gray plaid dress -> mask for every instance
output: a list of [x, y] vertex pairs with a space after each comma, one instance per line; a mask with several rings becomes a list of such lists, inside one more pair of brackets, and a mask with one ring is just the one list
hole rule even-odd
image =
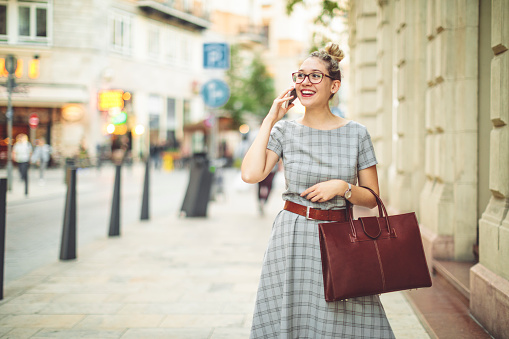
[[[308, 220], [302, 216], [283, 210], [276, 217], [264, 259], [251, 330], [251, 338], [305, 339], [334, 338], [395, 338], [378, 296], [352, 298], [346, 301], [326, 302], [324, 296], [320, 248], [318, 236], [318, 221]], [[313, 203], [300, 196], [301, 192], [317, 183], [333, 179], [341, 179], [356, 185], [358, 171], [377, 164], [369, 133], [363, 125], [352, 121], [342, 127], [332, 130], [318, 130], [304, 126], [294, 121], [280, 121], [273, 127], [267, 148], [275, 152], [283, 161], [285, 174], [286, 188], [282, 198], [299, 204], [322, 209], [340, 208], [345, 206], [344, 198], [339, 196], [327, 202], [321, 203]]]

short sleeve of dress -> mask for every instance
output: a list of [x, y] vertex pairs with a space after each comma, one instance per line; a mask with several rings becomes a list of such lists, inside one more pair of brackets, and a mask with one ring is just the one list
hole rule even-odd
[[283, 139], [284, 135], [283, 131], [284, 129], [283, 125], [283, 121], [278, 121], [274, 126], [271, 131], [268, 144], [267, 149], [271, 150], [277, 154], [280, 159], [282, 157], [283, 149]]
[[369, 132], [364, 128], [360, 134], [359, 142], [360, 142], [359, 146], [359, 150], [358, 169], [359, 171], [367, 168], [377, 164], [378, 163], [375, 154], [374, 149]]

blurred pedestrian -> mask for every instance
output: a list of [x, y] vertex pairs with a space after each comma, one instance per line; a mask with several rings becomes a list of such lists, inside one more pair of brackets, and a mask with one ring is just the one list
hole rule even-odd
[[36, 164], [39, 168], [39, 179], [40, 183], [44, 183], [44, 174], [51, 157], [52, 150], [51, 146], [47, 144], [44, 138], [41, 138], [36, 141], [36, 146], [32, 155], [31, 162], [32, 164]]
[[278, 163], [277, 163], [267, 177], [258, 183], [258, 203], [259, 211], [260, 215], [264, 216], [264, 207], [267, 202], [267, 201], [272, 190], [273, 180], [278, 169]]
[[[256, 183], [267, 177], [280, 158], [283, 162], [286, 186], [283, 196], [285, 207], [276, 217], [264, 259], [251, 330], [251, 338], [395, 338], [378, 295], [360, 297], [334, 302], [325, 302], [320, 248], [317, 224], [329, 221], [346, 221], [347, 215], [346, 202], [371, 208], [377, 205], [375, 198], [363, 185], [379, 192], [376, 166], [377, 162], [369, 133], [364, 126], [356, 122], [334, 115], [329, 106], [329, 101], [341, 87], [341, 74], [339, 66], [343, 53], [337, 44], [329, 43], [324, 50], [313, 52], [292, 75], [295, 85], [285, 90], [276, 98], [242, 164], [242, 178], [249, 183]], [[281, 120], [293, 105], [289, 101], [297, 96], [305, 109], [304, 116], [294, 121]], [[351, 279], [345, 271], [344, 279]]]
[[16, 143], [14, 144], [12, 153], [13, 159], [17, 164], [20, 174], [21, 181], [25, 181], [27, 178], [29, 163], [32, 151], [32, 147], [28, 140], [28, 136], [23, 133], [19, 133], [16, 138]]
[[161, 142], [156, 142], [150, 145], [150, 157], [155, 169], [160, 169], [162, 166], [162, 157], [161, 152], [162, 154], [163, 147]]

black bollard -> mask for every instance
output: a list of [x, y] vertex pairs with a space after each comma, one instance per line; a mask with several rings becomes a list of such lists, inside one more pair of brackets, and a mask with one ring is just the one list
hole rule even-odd
[[120, 236], [120, 193], [121, 169], [121, 165], [116, 165], [116, 169], [112, 205], [110, 221], [109, 236]]
[[0, 181], [0, 300], [4, 299], [3, 298], [4, 274], [5, 248], [6, 223], [6, 202], [7, 182], [7, 178], [1, 178]]
[[76, 168], [68, 167], [67, 172], [68, 181], [67, 188], [67, 194], [64, 214], [64, 218], [61, 243], [60, 260], [67, 260], [76, 259]]
[[208, 204], [210, 197], [211, 188], [214, 177], [214, 175], [210, 170], [209, 165], [209, 161], [204, 153], [193, 154], [193, 160], [192, 162], [188, 186], [181, 209], [181, 215], [185, 215], [187, 217], [206, 217]]
[[146, 162], [146, 167], [143, 192], [142, 201], [141, 215], [140, 220], [148, 220], [150, 219], [149, 214], [149, 195], [150, 173], [150, 161], [148, 158]]

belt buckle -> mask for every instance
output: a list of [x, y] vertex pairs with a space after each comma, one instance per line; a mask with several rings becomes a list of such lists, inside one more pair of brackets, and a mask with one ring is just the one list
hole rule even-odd
[[316, 220], [314, 219], [309, 217], [311, 207], [309, 206], [307, 206], [306, 209], [306, 216], [305, 216], [307, 220]]

